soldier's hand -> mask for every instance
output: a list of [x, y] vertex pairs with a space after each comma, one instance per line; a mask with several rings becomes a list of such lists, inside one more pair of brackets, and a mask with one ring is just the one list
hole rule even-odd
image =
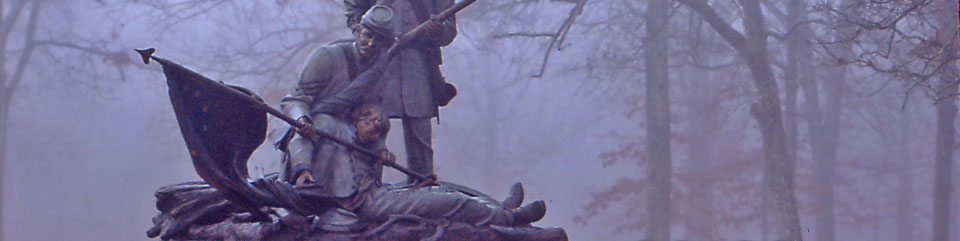
[[311, 137], [315, 135], [314, 130], [312, 126], [312, 124], [308, 118], [304, 117], [300, 117], [297, 121], [300, 125], [300, 126], [301, 127], [297, 128], [297, 132], [306, 137]]
[[314, 183], [317, 181], [313, 178], [312, 173], [312, 171], [308, 170], [303, 170], [305, 171], [300, 172], [299, 176], [296, 178], [295, 185], [302, 185], [307, 184]]
[[438, 178], [436, 174], [430, 173], [432, 174], [428, 174], [424, 175], [426, 178], [426, 180], [419, 180], [415, 181], [415, 186], [417, 187], [421, 187], [433, 185], [437, 184], [437, 182]]
[[431, 15], [429, 20], [426, 21], [426, 25], [424, 26], [424, 30], [428, 36], [436, 37], [440, 35], [443, 29], [442, 23], [439, 21], [435, 20], [435, 15]]
[[394, 163], [396, 162], [396, 158], [394, 154], [391, 152], [387, 150], [382, 150], [378, 152], [378, 153], [382, 161], [387, 162]]

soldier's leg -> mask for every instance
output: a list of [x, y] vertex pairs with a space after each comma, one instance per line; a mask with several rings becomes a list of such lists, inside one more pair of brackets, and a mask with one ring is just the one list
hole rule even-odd
[[[414, 171], [425, 175], [429, 174], [433, 174], [433, 156], [434, 152], [432, 148], [432, 134], [430, 118], [403, 118], [402, 122], [405, 146], [407, 156], [408, 168]], [[416, 179], [411, 177], [407, 179], [409, 183], [413, 183]]]
[[298, 134], [293, 137], [288, 145], [289, 157], [282, 163], [280, 177], [281, 180], [291, 183], [295, 182], [297, 177], [295, 175], [301, 170], [308, 170], [311, 168], [311, 164], [314, 151], [314, 146], [310, 139], [308, 139]]
[[376, 221], [385, 221], [392, 215], [411, 215], [428, 219], [442, 219], [447, 221], [468, 223], [474, 225], [492, 225], [509, 226], [514, 224], [513, 216], [510, 211], [494, 201], [479, 197], [474, 197], [454, 189], [441, 186], [431, 186], [429, 187], [393, 189], [381, 188], [373, 190], [358, 212], [362, 219]]

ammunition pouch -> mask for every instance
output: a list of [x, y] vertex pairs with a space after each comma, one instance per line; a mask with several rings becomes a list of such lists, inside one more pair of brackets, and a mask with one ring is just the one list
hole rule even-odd
[[431, 83], [436, 104], [441, 107], [448, 105], [451, 100], [457, 95], [457, 91], [456, 87], [452, 84], [446, 81], [440, 70], [439, 66], [433, 65], [435, 70], [431, 78]]

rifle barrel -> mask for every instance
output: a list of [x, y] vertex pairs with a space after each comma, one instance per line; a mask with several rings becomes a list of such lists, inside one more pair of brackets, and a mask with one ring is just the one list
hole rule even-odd
[[409, 43], [423, 35], [424, 29], [430, 21], [438, 21], [436, 22], [444, 21], [454, 16], [458, 12], [462, 10], [466, 7], [477, 1], [475, 0], [463, 0], [456, 3], [452, 6], [435, 15], [432, 19], [420, 24], [413, 29], [397, 38], [397, 39], [389, 48], [387, 52], [391, 57], [396, 55], [402, 47], [406, 47]]

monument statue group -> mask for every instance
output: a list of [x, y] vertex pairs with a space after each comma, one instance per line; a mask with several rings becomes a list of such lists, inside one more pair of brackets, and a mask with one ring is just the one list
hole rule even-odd
[[[158, 214], [153, 219], [154, 226], [147, 231], [148, 237], [168, 240], [567, 240], [564, 229], [535, 227], [530, 225], [544, 217], [546, 210], [543, 200], [524, 204], [523, 186], [515, 183], [502, 201], [465, 186], [438, 180], [433, 169], [433, 152], [430, 120], [456, 95], [456, 88], [444, 79], [439, 67], [442, 63], [441, 48], [451, 43], [457, 34], [455, 14], [476, 0], [464, 0], [456, 3], [452, 0], [344, 0], [348, 25], [355, 38], [320, 46], [309, 56], [292, 91], [283, 99], [279, 111], [264, 103], [253, 91], [210, 79], [172, 61], [153, 55], [154, 49], [137, 49], [146, 65], [152, 60], [162, 65], [167, 81], [172, 105], [196, 171], [203, 180], [161, 187], [156, 193]], [[251, 153], [265, 141], [268, 113], [292, 126], [274, 146], [281, 152], [279, 172], [257, 178], [250, 178], [246, 165]], [[391, 118], [401, 119], [408, 166], [399, 165], [385, 143]], [[403, 172], [409, 177], [405, 182], [394, 184], [384, 183], [381, 179], [384, 166]]]

